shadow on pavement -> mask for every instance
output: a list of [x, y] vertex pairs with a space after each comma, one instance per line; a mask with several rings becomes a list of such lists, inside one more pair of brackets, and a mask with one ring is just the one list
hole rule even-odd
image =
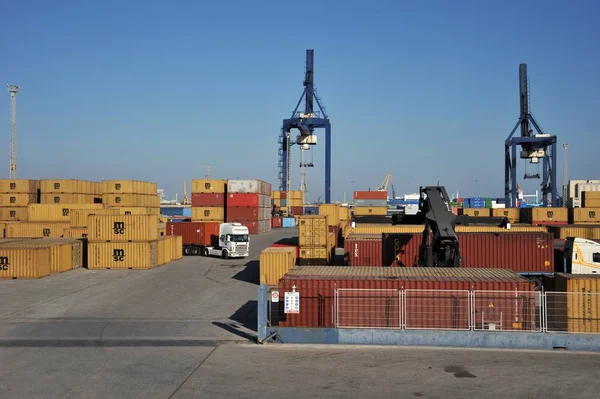
[[256, 340], [256, 336], [240, 329], [241, 327], [253, 331], [257, 331], [257, 301], [255, 300], [248, 301], [233, 314], [228, 318], [233, 321], [229, 323], [225, 322], [213, 322], [213, 324], [229, 332], [249, 340], [254, 341]]
[[237, 273], [232, 278], [237, 280], [246, 282], [257, 285], [259, 284], [259, 260], [252, 260], [247, 262], [244, 269]]

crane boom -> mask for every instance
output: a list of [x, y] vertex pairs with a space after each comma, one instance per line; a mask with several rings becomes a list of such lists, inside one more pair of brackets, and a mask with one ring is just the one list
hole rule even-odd
[[19, 86], [6, 84], [10, 95], [10, 143], [9, 166], [9, 179], [16, 179], [17, 154], [16, 143], [16, 96], [19, 90]]

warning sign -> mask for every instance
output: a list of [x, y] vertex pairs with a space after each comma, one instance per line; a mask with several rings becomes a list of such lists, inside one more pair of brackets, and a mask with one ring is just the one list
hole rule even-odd
[[285, 292], [285, 313], [298, 314], [299, 312], [299, 293], [297, 292]]
[[279, 292], [277, 291], [272, 291], [271, 294], [271, 302], [279, 302]]
[[489, 302], [488, 308], [494, 308], [494, 304], [491, 302]]

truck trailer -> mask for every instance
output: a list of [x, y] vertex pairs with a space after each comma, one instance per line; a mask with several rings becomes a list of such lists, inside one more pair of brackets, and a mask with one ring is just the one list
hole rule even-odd
[[218, 256], [224, 259], [243, 257], [249, 257], [249, 232], [248, 228], [240, 223], [187, 222], [168, 222], [166, 228], [166, 235], [178, 235], [182, 236], [183, 246], [183, 253], [187, 256]]

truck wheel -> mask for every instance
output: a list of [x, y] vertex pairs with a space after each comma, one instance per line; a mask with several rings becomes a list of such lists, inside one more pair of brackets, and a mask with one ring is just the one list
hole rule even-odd
[[204, 255], [205, 257], [209, 257], [209, 250], [210, 249], [206, 248], [204, 250]]
[[228, 259], [228, 254], [227, 250], [223, 250], [222, 253], [222, 259]]
[[185, 246], [183, 251], [185, 256], [190, 256], [194, 254], [191, 248], [187, 246]]

